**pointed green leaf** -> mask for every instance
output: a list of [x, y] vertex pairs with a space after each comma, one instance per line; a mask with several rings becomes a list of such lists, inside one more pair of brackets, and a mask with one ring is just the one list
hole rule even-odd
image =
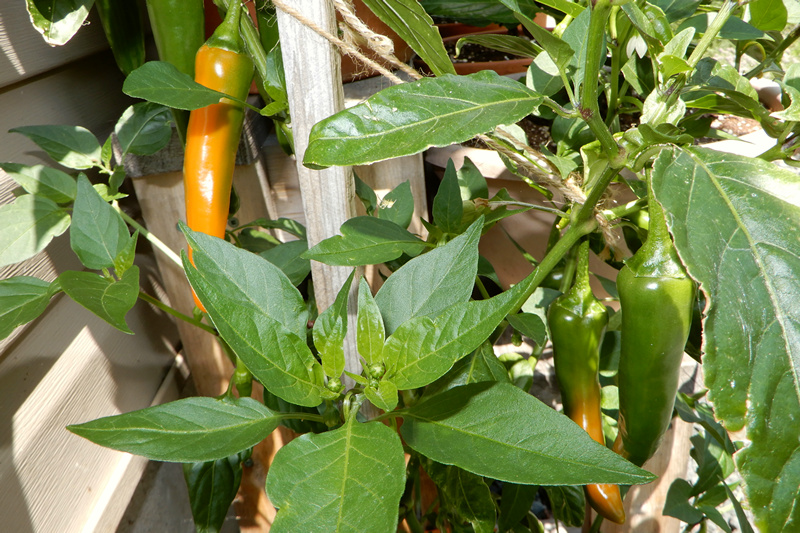
[[81, 424], [68, 426], [71, 432], [102, 446], [143, 456], [152, 460], [187, 463], [212, 461], [230, 456], [253, 446], [268, 436], [278, 425], [278, 416], [262, 404], [250, 398], [235, 398], [217, 399], [206, 397], [190, 397], [161, 405], [114, 416], [105, 417]]
[[362, 202], [365, 208], [367, 215], [372, 216], [377, 208], [378, 206], [378, 200], [374, 190], [354, 173], [355, 191], [356, 195]]
[[35, 319], [44, 312], [58, 285], [47, 282], [38, 278], [27, 276], [17, 276], [0, 281], [0, 340], [8, 337], [17, 326], [27, 323]]
[[237, 494], [243, 472], [242, 463], [252, 454], [250, 449], [215, 461], [188, 463], [184, 463], [183, 467], [185, 480], [187, 485], [194, 524], [199, 533], [215, 533], [219, 532], [224, 522], [231, 504]]
[[8, 132], [19, 133], [27, 137], [45, 151], [54, 160], [64, 166], [75, 169], [85, 169], [101, 165], [101, 147], [96, 137], [88, 130], [80, 126], [57, 125], [33, 125], [14, 128]]
[[77, 197], [74, 206], [70, 239], [70, 244], [73, 250], [81, 261], [87, 268], [98, 270], [114, 266], [114, 260], [125, 248], [129, 244], [130, 236], [127, 226], [118, 212], [101, 198], [84, 174], [78, 177]]
[[463, 205], [456, 171], [452, 159], [449, 159], [445, 171], [443, 178], [439, 185], [438, 191], [433, 201], [432, 211], [434, 220], [436, 224], [443, 232], [457, 234], [461, 231], [461, 221], [463, 214]]
[[70, 217], [68, 213], [48, 198], [28, 194], [19, 197], [12, 203], [0, 206], [0, 239], [0, 266], [13, 264], [27, 259], [42, 251], [50, 242], [55, 237], [62, 234], [70, 226]]
[[343, 347], [344, 339], [347, 333], [347, 306], [350, 289], [355, 275], [354, 269], [339, 291], [333, 304], [320, 314], [314, 324], [313, 331], [314, 344], [320, 354], [325, 374], [330, 377], [340, 377], [345, 367], [345, 357]]
[[416, 451], [438, 462], [454, 465], [479, 475], [513, 483], [547, 485], [602, 483], [635, 484], [651, 482], [655, 476], [635, 466], [592, 439], [578, 425], [512, 384], [484, 382], [461, 386], [435, 396], [435, 400], [423, 401], [404, 411], [404, 422], [401, 429], [405, 442]]
[[516, 305], [527, 284], [521, 282], [509, 290], [488, 300], [474, 301], [456, 304], [432, 318], [428, 316], [417, 316], [405, 322], [387, 339], [384, 349], [384, 358], [388, 361], [396, 361], [387, 371], [387, 376], [402, 390], [417, 388], [431, 383], [446, 373], [454, 363], [480, 346]]
[[26, 0], [27, 9], [33, 26], [43, 37], [45, 41], [52, 46], [65, 45], [83, 25], [93, 4], [93, 0]]
[[383, 361], [383, 348], [385, 337], [385, 330], [380, 311], [373, 297], [369, 285], [362, 276], [359, 284], [357, 316], [356, 320], [357, 330], [357, 348], [359, 353], [364, 359], [368, 366]]
[[127, 108], [115, 126], [115, 132], [123, 154], [150, 155], [156, 153], [168, 144], [172, 135], [172, 129], [170, 125], [172, 118], [170, 111], [167, 107], [149, 102], [140, 102]]
[[403, 0], [363, 0], [365, 5], [382, 21], [398, 34], [431, 69], [436, 76], [456, 73], [445, 49], [438, 31], [433, 25], [433, 21], [423, 7], [418, 2]]
[[133, 266], [136, 254], [136, 249], [138, 240], [139, 230], [137, 229], [130, 237], [126, 245], [118, 254], [114, 259], [114, 268], [116, 276], [122, 276], [129, 268]]
[[377, 216], [379, 218], [391, 221], [403, 228], [408, 228], [412, 220], [414, 211], [414, 200], [409, 181], [404, 181], [398, 185], [383, 197], [377, 205]]
[[650, 0], [652, 4], [660, 8], [664, 13], [670, 23], [685, 19], [693, 15], [703, 0]]
[[476, 222], [468, 230], [445, 245], [413, 259], [395, 272], [386, 280], [376, 295], [376, 301], [381, 310], [387, 333], [391, 334], [404, 322], [416, 316], [435, 315], [456, 304], [467, 302], [471, 294], [477, 269], [478, 247], [482, 224]]
[[312, 168], [320, 168], [333, 165], [358, 165], [418, 153], [432, 146], [445, 146], [465, 141], [498, 125], [515, 123], [528, 114], [541, 102], [541, 97], [519, 82], [500, 76], [493, 71], [484, 71], [466, 76], [445, 75], [437, 78], [428, 78], [384, 89], [362, 103], [334, 115], [313, 126], [303, 164]]
[[[738, 40], [756, 40], [766, 37], [765, 33], [757, 28], [745, 22], [740, 18], [731, 16], [727, 21], [719, 32], [718, 36], [723, 39]], [[695, 28], [698, 36], [707, 30], [716, 14], [714, 11], [693, 16], [681, 23], [677, 30], [679, 32], [689, 27]]]
[[125, 320], [125, 316], [136, 303], [139, 293], [139, 268], [132, 265], [122, 276], [120, 280], [113, 281], [91, 272], [77, 271], [66, 271], [59, 275], [58, 280], [62, 289], [69, 297], [119, 330], [129, 334], [133, 334]]
[[[530, 18], [518, 13], [517, 18], [525, 27], [553, 61], [559, 70], [565, 71], [570, 63], [575, 53], [575, 49], [565, 40], [554, 35], [537, 24]], [[508, 4], [508, 0], [500, 0]]]
[[491, 23], [515, 25], [517, 22], [514, 16], [514, 11], [522, 12], [532, 17], [539, 9], [533, 0], [503, 0], [502, 3], [495, 0], [421, 0], [420, 2], [431, 16], [454, 20], [466, 24], [482, 27]]
[[279, 450], [267, 476], [267, 494], [279, 511], [270, 531], [274, 533], [317, 531], [334, 531], [342, 533], [386, 532], [395, 531], [398, 519], [398, 505], [405, 485], [405, 464], [401, 442], [397, 434], [381, 423], [358, 423], [354, 417], [339, 429], [320, 434], [304, 434]]
[[465, 157], [462, 166], [456, 172], [462, 200], [467, 201], [479, 198], [489, 198], [487, 181], [475, 164], [467, 157]]
[[528, 515], [538, 491], [538, 487], [529, 485], [523, 485], [511, 483], [503, 483], [502, 494], [500, 505], [500, 513], [498, 526], [500, 531], [506, 532]]
[[395, 409], [398, 403], [398, 391], [395, 385], [389, 380], [380, 381], [377, 390], [371, 386], [367, 386], [364, 391], [367, 397], [373, 405], [382, 410], [387, 412]]
[[7, 173], [27, 192], [34, 195], [47, 198], [58, 204], [65, 204], [74, 200], [77, 192], [76, 179], [60, 170], [42, 165], [36, 165], [30, 166], [12, 163], [0, 163], [0, 168]]
[[336, 266], [355, 266], [377, 264], [397, 259], [404, 253], [413, 256], [420, 254], [427, 246], [423, 241], [393, 222], [372, 217], [362, 216], [347, 220], [340, 228], [341, 234], [322, 241], [303, 254], [305, 258]]
[[423, 401], [404, 411], [401, 432], [406, 443], [421, 454], [441, 463], [454, 465], [476, 474], [500, 480], [531, 485], [582, 485], [588, 483], [622, 483], [627, 484], [648, 483], [656, 477], [635, 466], [607, 448], [597, 443], [572, 421], [511, 384], [485, 382], [461, 386], [435, 396], [435, 400]]
[[149, 61], [132, 72], [127, 76], [122, 89], [125, 94], [176, 109], [191, 110], [218, 103], [221, 98], [228, 96], [223, 93], [209, 89], [196, 82], [189, 76], [181, 72], [170, 63], [162, 61]]
[[456, 57], [458, 57], [464, 45], [469, 44], [475, 44], [511, 55], [520, 57], [535, 58], [542, 49], [526, 38], [500, 34], [476, 34], [461, 37], [456, 44]]
[[301, 295], [280, 269], [256, 255], [236, 247], [224, 240], [193, 231], [181, 225], [193, 252], [194, 267], [184, 253], [184, 267], [189, 281], [220, 334], [258, 380], [271, 392], [289, 402], [299, 405], [313, 407], [322, 401], [323, 384], [317, 376], [315, 368], [319, 365], [306, 343], [308, 313]]
[[672, 482], [669, 488], [664, 505], [663, 512], [664, 515], [674, 517], [688, 524], [695, 524], [699, 522], [704, 518], [704, 514], [690, 503], [689, 499], [691, 495], [692, 486], [684, 479], [677, 479]]
[[800, 522], [800, 469], [796, 468], [800, 438], [800, 354], [800, 317], [798, 280], [800, 273], [800, 184], [796, 174], [763, 161], [699, 148], [675, 148], [662, 152], [654, 167], [653, 182], [656, 198], [664, 205], [676, 247], [691, 274], [712, 302], [704, 323], [703, 367], [716, 415], [730, 431], [746, 425], [749, 444], [735, 455], [759, 527], [772, 531], [791, 531], [790, 524]]

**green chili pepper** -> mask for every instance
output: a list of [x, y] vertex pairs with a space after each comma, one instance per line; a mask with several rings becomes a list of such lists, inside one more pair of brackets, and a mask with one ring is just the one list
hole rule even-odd
[[119, 68], [126, 76], [144, 63], [145, 58], [144, 37], [138, 0], [96, 0], [95, 4], [105, 34]]
[[[608, 321], [608, 313], [604, 305], [596, 299], [590, 286], [588, 264], [589, 244], [587, 239], [580, 244], [575, 282], [570, 290], [552, 302], [548, 310], [548, 320], [553, 348], [556, 374], [566, 415], [580, 426], [598, 443], [605, 444], [600, 403], [601, 393], [598, 375], [599, 367], [599, 350]], [[587, 500], [600, 515], [619, 524], [624, 523], [625, 515], [619, 486], [611, 484], [592, 484], [585, 487]]]
[[695, 299], [695, 284], [686, 272], [671, 241], [663, 210], [650, 191], [650, 219], [648, 237], [641, 249], [630, 259], [618, 274], [617, 283], [622, 313], [621, 348], [618, 377], [619, 393], [619, 433], [612, 449], [639, 467], [654, 454], [671, 420], [678, 384], [680, 367], [687, 339], [691, 328], [693, 307]]
[[[205, 38], [204, 13], [203, 0], [147, 0], [146, 4], [151, 27], [159, 57], [163, 61], [169, 62], [181, 72], [194, 78], [195, 58], [197, 52], [204, 42]], [[173, 115], [180, 137], [184, 142], [189, 115], [188, 111], [178, 110], [173, 110]]]
[[236, 367], [232, 378], [234, 386], [235, 386], [240, 397], [249, 397], [252, 393], [252, 382], [253, 378], [252, 374], [242, 360], [237, 357], [236, 360]]

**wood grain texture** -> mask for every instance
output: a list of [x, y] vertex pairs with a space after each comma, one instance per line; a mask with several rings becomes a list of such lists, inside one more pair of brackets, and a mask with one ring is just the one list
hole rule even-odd
[[[340, 68], [340, 57], [330, 43], [297, 20], [278, 9], [278, 20], [295, 145], [296, 165], [310, 246], [336, 234], [344, 222], [355, 215], [355, 195], [351, 169], [347, 167], [333, 167], [323, 170], [311, 170], [301, 164], [307, 147], [310, 130], [314, 124], [344, 108], [344, 102]], [[312, 261], [312, 275], [318, 307], [323, 310], [330, 306], [350, 273], [350, 268], [329, 266]], [[330, 1], [304, 2], [295, 0], [290, 3], [292, 7], [301, 11], [304, 17], [331, 33], [336, 33], [335, 12]], [[353, 336], [354, 328], [350, 328], [345, 342], [346, 370], [360, 374], [361, 367]]]

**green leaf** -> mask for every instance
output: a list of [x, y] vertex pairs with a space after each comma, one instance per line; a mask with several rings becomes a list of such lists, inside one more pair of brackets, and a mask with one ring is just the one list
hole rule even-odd
[[689, 502], [691, 495], [692, 487], [685, 479], [677, 479], [672, 482], [668, 491], [662, 512], [666, 516], [672, 516], [688, 524], [695, 524], [699, 522], [704, 518], [704, 514]]
[[532, 313], [518, 313], [507, 317], [509, 324], [520, 333], [528, 337], [538, 345], [543, 346], [548, 337], [546, 325], [540, 316]]
[[384, 349], [384, 358], [388, 361], [397, 361], [386, 373], [402, 391], [427, 385], [445, 374], [454, 363], [480, 346], [488, 337], [518, 302], [520, 293], [525, 290], [527, 284], [521, 282], [511, 289], [488, 300], [466, 302], [453, 305], [433, 318], [426, 316], [417, 316], [405, 322], [387, 339]]
[[259, 255], [280, 269], [289, 279], [293, 285], [298, 286], [309, 275], [311, 270], [310, 261], [302, 256], [308, 249], [308, 242], [304, 239], [289, 241], [259, 253]]
[[[591, 9], [586, 9], [571, 22], [562, 35], [563, 40], [574, 52], [569, 61], [570, 73], [570, 77], [576, 94], [578, 94], [584, 79], [587, 75], [595, 84], [595, 79], [596, 73], [585, 73], [586, 54], [588, 49], [589, 30], [589, 26], [591, 15]], [[603, 41], [601, 51], [601, 57], [606, 57], [606, 48], [605, 41]], [[559, 63], [559, 59], [551, 54], [550, 55]]]
[[409, 181], [404, 181], [398, 185], [383, 197], [377, 205], [377, 216], [382, 219], [391, 221], [403, 228], [407, 228], [410, 224], [412, 220], [414, 211], [414, 200]]
[[638, 468], [593, 440], [579, 427], [567, 418], [511, 384], [485, 382], [461, 386], [435, 396], [435, 401], [423, 401], [402, 412], [405, 420], [400, 430], [406, 443], [416, 451], [438, 462], [454, 465], [479, 475], [514, 483], [547, 485], [601, 483], [636, 484], [650, 482], [656, 477]]
[[528, 515], [537, 493], [539, 487], [510, 483], [503, 483], [502, 494], [500, 504], [499, 531], [506, 532]]
[[[721, 39], [740, 40], [756, 40], [766, 37], [765, 33], [740, 19], [741, 18], [731, 16], [723, 26], [718, 35]], [[716, 14], [713, 11], [708, 13], [702, 13], [691, 17], [679, 25], [677, 32], [680, 32], [689, 27], [695, 28], [697, 37], [707, 30]]]
[[368, 386], [364, 389], [365, 394], [372, 404], [386, 412], [394, 410], [398, 403], [398, 391], [395, 385], [390, 380], [383, 380], [379, 382], [377, 389], [372, 386]]
[[726, 483], [724, 486], [729, 499], [733, 504], [738, 521], [739, 529], [742, 533], [755, 533], [741, 504], [730, 489]]
[[183, 464], [184, 477], [187, 485], [194, 523], [199, 533], [215, 533], [219, 532], [224, 522], [231, 504], [237, 494], [243, 472], [242, 463], [249, 458], [252, 450], [247, 450], [215, 461], [188, 463]]
[[525, 38], [515, 36], [499, 34], [477, 34], [473, 35], [467, 35], [459, 39], [455, 46], [456, 56], [457, 58], [465, 44], [476, 44], [491, 49], [515, 56], [523, 57], [534, 58], [538, 55], [541, 49], [531, 41]]
[[64, 166], [75, 169], [85, 169], [101, 165], [101, 147], [96, 137], [88, 130], [79, 126], [57, 125], [34, 125], [14, 128], [8, 132], [19, 133], [27, 137], [41, 148], [54, 160]]
[[75, 178], [57, 169], [42, 165], [36, 165], [30, 166], [12, 163], [0, 163], [0, 168], [8, 174], [27, 192], [34, 195], [47, 198], [58, 204], [70, 203], [76, 198], [77, 186]]
[[[568, 42], [564, 39], [557, 37], [534, 22], [528, 17], [523, 14], [518, 14], [517, 18], [546, 52], [560, 71], [565, 72], [575, 53], [575, 48]], [[576, 17], [582, 18], [580, 12]], [[506, 3], [511, 4], [506, 0], [500, 0]]]
[[193, 231], [182, 225], [182, 229], [193, 251], [194, 268], [184, 253], [184, 269], [191, 284], [221, 336], [243, 361], [256, 378], [272, 393], [291, 403], [312, 407], [318, 405], [322, 399], [323, 385], [317, 373], [318, 364], [306, 343], [308, 313], [302, 297], [290, 280], [276, 266], [254, 254], [240, 249], [223, 240]]
[[87, 268], [98, 270], [114, 266], [114, 259], [129, 245], [130, 235], [127, 226], [118, 212], [101, 198], [84, 174], [78, 177], [77, 194], [73, 210], [72, 227], [70, 234], [70, 244], [73, 250], [81, 261]]
[[432, 210], [433, 217], [436, 224], [443, 232], [457, 234], [461, 231], [461, 221], [463, 214], [463, 206], [460, 189], [455, 168], [452, 159], [449, 159], [443, 177], [433, 201]]
[[537, 56], [528, 68], [528, 74], [526, 77], [526, 83], [529, 88], [538, 93], [544, 96], [551, 96], [558, 92], [564, 85], [557, 66], [553, 60], [547, 52], [543, 52]]
[[457, 361], [450, 370], [444, 376], [428, 386], [425, 390], [426, 397], [466, 384], [489, 381], [511, 383], [505, 366], [496, 357], [491, 342], [487, 341], [471, 354]]
[[454, 68], [443, 45], [442, 40], [429, 15], [420, 3], [400, 0], [364, 0], [364, 4], [383, 22], [389, 26], [402, 40], [406, 42], [423, 61], [429, 66], [436, 76], [447, 74], [455, 74]]
[[136, 254], [136, 249], [138, 240], [139, 230], [137, 229], [130, 237], [126, 245], [118, 254], [114, 259], [114, 268], [116, 276], [122, 276], [127, 270], [133, 266]]
[[401, 442], [397, 434], [382, 423], [358, 423], [354, 417], [339, 429], [320, 434], [305, 434], [293, 440], [278, 451], [267, 477], [267, 492], [271, 502], [279, 509], [271, 533], [296, 532], [333, 531], [343, 533], [387, 532], [396, 530], [398, 518], [398, 505], [405, 485], [405, 464]]
[[788, 16], [788, 12], [783, 0], [752, 0], [748, 5], [750, 13], [750, 18], [749, 23], [758, 29], [764, 31], [782, 31], [786, 27]]
[[140, 102], [127, 108], [115, 126], [115, 132], [124, 156], [129, 153], [139, 155], [152, 155], [166, 146], [170, 141], [172, 134], [170, 110], [164, 106], [150, 102]]
[[424, 468], [436, 485], [441, 502], [441, 506], [454, 515], [473, 524], [475, 532], [493, 532], [496, 519], [496, 509], [493, 497], [488, 485], [481, 477], [456, 467], [442, 464], [429, 460], [423, 463]]
[[132, 72], [125, 80], [122, 89], [125, 94], [176, 109], [191, 110], [197, 109], [218, 103], [222, 97], [231, 98], [228, 95], [205, 87], [197, 83], [189, 76], [181, 72], [172, 64], [162, 61], [149, 61]]
[[18, 276], [0, 280], [0, 340], [8, 337], [17, 326], [27, 323], [35, 319], [44, 312], [53, 294], [57, 291], [58, 284], [52, 284], [38, 278], [27, 276]]
[[[717, 416], [729, 430], [737, 430], [746, 424], [750, 444], [735, 455], [759, 527], [771, 531], [790, 531], [790, 524], [800, 522], [800, 470], [796, 469], [800, 432], [800, 344], [797, 325], [800, 321], [799, 292], [796, 281], [800, 275], [800, 185], [795, 174], [763, 161], [699, 148], [685, 149], [675, 148], [662, 152], [654, 167], [653, 182], [656, 197], [665, 207], [678, 252], [692, 275], [712, 302], [704, 326], [704, 366], [707, 388]], [[709, 231], [709, 220], [713, 220], [713, 231]]]
[[32, 257], [42, 251], [50, 242], [53, 238], [64, 233], [70, 224], [70, 215], [51, 200], [44, 197], [27, 194], [19, 197], [12, 203], [0, 206], [0, 239], [0, 266], [14, 264]]
[[514, 0], [502, 3], [495, 0], [420, 0], [421, 4], [430, 15], [447, 19], [456, 20], [462, 23], [482, 27], [492, 23], [513, 25], [517, 23], [513, 10], [520, 11], [531, 17], [540, 10], [532, 0]]
[[481, 222], [476, 222], [464, 233], [442, 246], [409, 261], [386, 280], [376, 295], [376, 301], [381, 311], [387, 333], [392, 334], [402, 324], [408, 320], [417, 316], [437, 315], [453, 305], [467, 302], [471, 295], [477, 269], [478, 253], [478, 244], [482, 226]]
[[465, 157], [462, 166], [456, 172], [462, 200], [467, 201], [474, 200], [478, 198], [489, 199], [488, 184], [485, 178], [475, 164], [467, 157]]
[[650, 3], [660, 8], [664, 13], [668, 21], [672, 23], [685, 19], [693, 15], [703, 0], [650, 0]]
[[583, 487], [577, 486], [554, 486], [552, 487], [545, 487], [551, 506], [554, 519], [563, 523], [569, 527], [579, 527], [583, 524], [585, 517], [585, 510], [586, 502]]
[[356, 196], [361, 200], [365, 208], [367, 215], [372, 216], [377, 208], [378, 206], [378, 199], [373, 189], [363, 181], [354, 173], [355, 191]]
[[396, 259], [405, 253], [414, 257], [426, 249], [426, 243], [393, 222], [372, 217], [362, 216], [347, 220], [339, 229], [342, 234], [323, 240], [303, 254], [305, 258], [336, 266], [355, 266], [377, 264]]
[[465, 141], [498, 125], [515, 123], [528, 114], [541, 102], [541, 97], [519, 82], [500, 76], [493, 71], [484, 71], [466, 76], [445, 75], [437, 78], [426, 78], [410, 83], [390, 87], [379, 92], [362, 103], [334, 115], [316, 124], [312, 129], [307, 150], [304, 157], [304, 164], [312, 168], [320, 168], [333, 165], [358, 165], [418, 153], [432, 146], [446, 146]]
[[358, 306], [356, 322], [357, 328], [357, 348], [359, 353], [364, 359], [368, 366], [383, 361], [383, 349], [385, 337], [385, 330], [380, 311], [373, 297], [368, 284], [362, 276], [360, 280], [358, 295]]
[[313, 326], [313, 337], [315, 346], [320, 354], [324, 373], [330, 377], [340, 377], [345, 367], [345, 357], [343, 349], [343, 344], [347, 331], [347, 307], [350, 288], [355, 275], [354, 269], [339, 291], [333, 304], [319, 315]]
[[152, 460], [186, 463], [213, 461], [227, 457], [252, 447], [271, 433], [278, 426], [278, 416], [262, 404], [248, 397], [239, 399], [230, 398], [220, 399], [205, 397], [191, 397], [160, 405], [67, 427], [69, 431], [102, 446], [142, 456]]
[[50, 46], [65, 45], [83, 25], [93, 4], [93, 0], [26, 0], [27, 9], [33, 26]]
[[121, 331], [133, 335], [125, 320], [125, 316], [136, 303], [139, 293], [139, 268], [132, 265], [117, 282], [91, 272], [77, 271], [65, 271], [59, 275], [58, 280], [63, 291], [73, 300]]

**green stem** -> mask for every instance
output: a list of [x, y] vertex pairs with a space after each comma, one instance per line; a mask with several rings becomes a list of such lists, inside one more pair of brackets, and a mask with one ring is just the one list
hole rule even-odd
[[612, 221], [623, 217], [640, 210], [648, 204], [648, 200], [646, 197], [632, 201], [620, 206], [602, 211], [602, 214], [607, 220]]
[[779, 45], [768, 54], [766, 54], [763, 60], [755, 67], [745, 75], [746, 78], [750, 78], [759, 74], [772, 62], [782, 55], [785, 50], [800, 38], [800, 24], [793, 28], [789, 34], [784, 38], [780, 45]]
[[600, 515], [598, 515], [593, 522], [591, 527], [589, 531], [589, 533], [599, 533], [601, 527], [603, 522], [603, 517]]
[[[247, 52], [253, 62], [256, 72], [261, 80], [267, 80], [267, 55], [262, 46], [259, 34], [254, 25], [251, 17], [248, 15], [240, 17], [239, 26], [239, 30]], [[226, 11], [231, 2], [240, 2], [240, 0], [213, 0], [216, 6]]]
[[295, 412], [293, 413], [279, 413], [276, 417], [280, 420], [292, 420], [290, 419], [309, 421], [315, 422], [324, 423], [324, 419], [322, 415], [318, 414], [302, 412]]
[[140, 290], [139, 293], [139, 298], [146, 302], [151, 304], [171, 315], [190, 324], [195, 326], [216, 336], [218, 335], [217, 331], [213, 328], [193, 318], [178, 311], [159, 300]]
[[716, 39], [719, 32], [728, 20], [737, 4], [734, 0], [726, 0], [725, 1], [687, 61], [692, 68], [695, 68], [699, 62], [704, 56], [710, 46]]
[[479, 276], [476, 276], [475, 281], [475, 283], [479, 291], [484, 299], [490, 299], [490, 296], [485, 286], [482, 281], [481, 281]]
[[624, 153], [617, 144], [599, 112], [598, 95], [598, 83], [593, 73], [600, 72], [604, 59], [602, 52], [606, 37], [606, 26], [612, 9], [611, 0], [597, 0], [592, 9], [588, 34], [587, 48], [584, 69], [581, 100], [579, 108], [581, 115], [600, 143], [607, 155], [612, 167], [621, 169], [625, 162]]
[[153, 234], [128, 215], [114, 202], [113, 206], [120, 214], [125, 222], [135, 229], [139, 231], [139, 234], [146, 238], [152, 245], [161, 251], [171, 260], [182, 268], [183, 266], [181, 259], [175, 252]]

